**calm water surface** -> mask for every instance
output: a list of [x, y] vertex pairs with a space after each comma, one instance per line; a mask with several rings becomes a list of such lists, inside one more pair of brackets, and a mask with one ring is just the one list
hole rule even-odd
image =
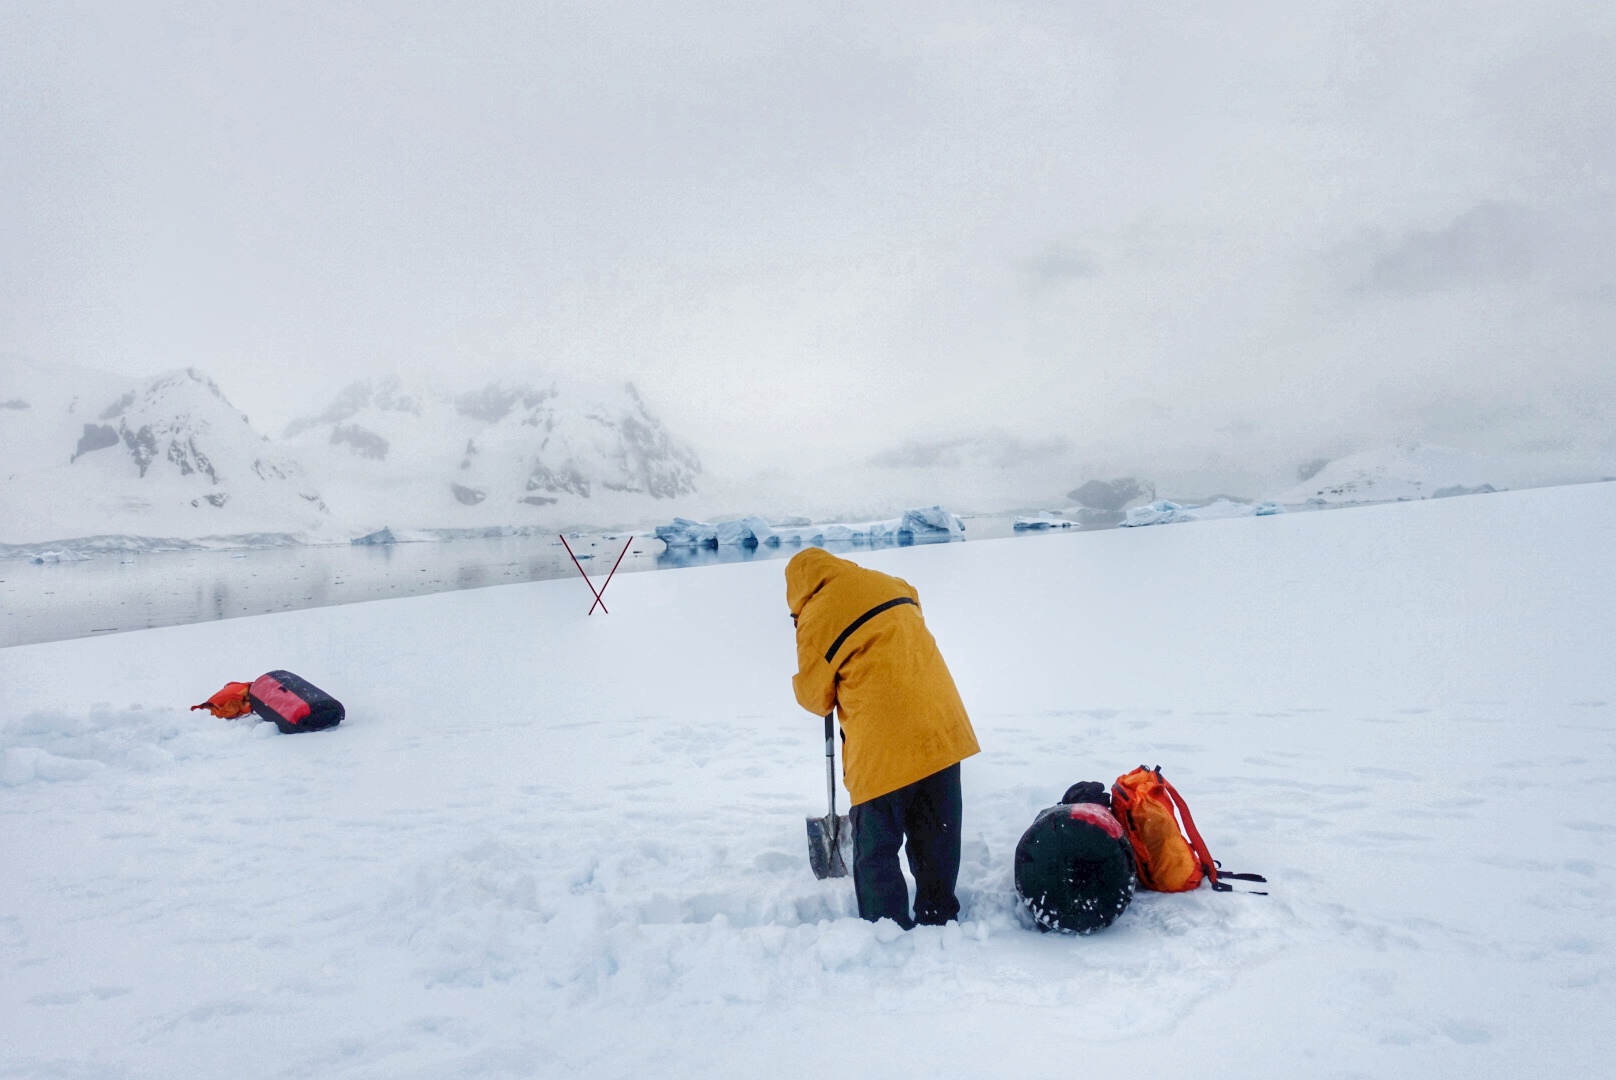
[[[24, 559], [0, 560], [0, 647], [324, 606], [572, 576], [579, 572], [556, 537], [507, 538], [368, 546], [338, 545], [220, 551], [103, 554], [82, 562], [36, 564]], [[667, 550], [655, 539], [635, 537], [617, 573], [790, 557], [798, 546]], [[587, 535], [568, 539], [598, 588], [629, 538]], [[1012, 515], [967, 518], [967, 541], [1015, 536]], [[899, 546], [892, 543], [835, 543], [826, 546], [839, 554]], [[590, 599], [580, 582], [580, 598]]]

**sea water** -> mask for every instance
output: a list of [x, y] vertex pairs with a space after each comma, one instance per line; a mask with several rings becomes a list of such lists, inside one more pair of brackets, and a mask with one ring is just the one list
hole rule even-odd
[[[81, 561], [39, 564], [27, 559], [0, 559], [0, 647], [445, 591], [577, 576], [581, 565], [599, 589], [615, 565], [617, 574], [762, 559], [784, 559], [801, 549], [796, 545], [706, 548], [665, 548], [661, 542], [645, 536], [598, 534], [567, 537], [572, 554], [556, 535], [374, 545], [331, 545], [149, 553], [109, 552]], [[1013, 515], [966, 517], [966, 541], [1013, 536]], [[826, 548], [841, 555], [901, 546], [897, 541], [830, 542]], [[579, 581], [580, 599], [594, 601]], [[602, 595], [609, 610], [610, 591]]]

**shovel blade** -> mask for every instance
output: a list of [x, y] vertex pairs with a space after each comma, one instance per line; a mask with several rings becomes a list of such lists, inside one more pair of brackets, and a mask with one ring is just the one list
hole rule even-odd
[[806, 824], [811, 867], [817, 879], [848, 877], [846, 857], [852, 850], [852, 835], [850, 821], [846, 815], [827, 816], [818, 818], [808, 818]]

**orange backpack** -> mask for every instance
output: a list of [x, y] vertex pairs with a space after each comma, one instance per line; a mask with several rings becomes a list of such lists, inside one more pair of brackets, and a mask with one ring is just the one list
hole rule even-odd
[[[1162, 892], [1187, 892], [1198, 888], [1204, 876], [1216, 891], [1233, 891], [1231, 886], [1219, 880], [1218, 865], [1209, 852], [1182, 797], [1161, 774], [1159, 766], [1153, 770], [1141, 766], [1117, 779], [1111, 790], [1112, 812], [1121, 823], [1134, 853], [1139, 883], [1145, 889]], [[1267, 880], [1260, 875], [1223, 873], [1223, 877], [1262, 882]]]

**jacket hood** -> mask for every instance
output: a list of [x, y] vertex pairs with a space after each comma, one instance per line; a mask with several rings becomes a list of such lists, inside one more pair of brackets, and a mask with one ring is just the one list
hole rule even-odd
[[786, 594], [789, 610], [793, 617], [798, 616], [809, 599], [834, 577], [850, 564], [820, 548], [810, 547], [794, 555], [788, 562], [785, 570]]

